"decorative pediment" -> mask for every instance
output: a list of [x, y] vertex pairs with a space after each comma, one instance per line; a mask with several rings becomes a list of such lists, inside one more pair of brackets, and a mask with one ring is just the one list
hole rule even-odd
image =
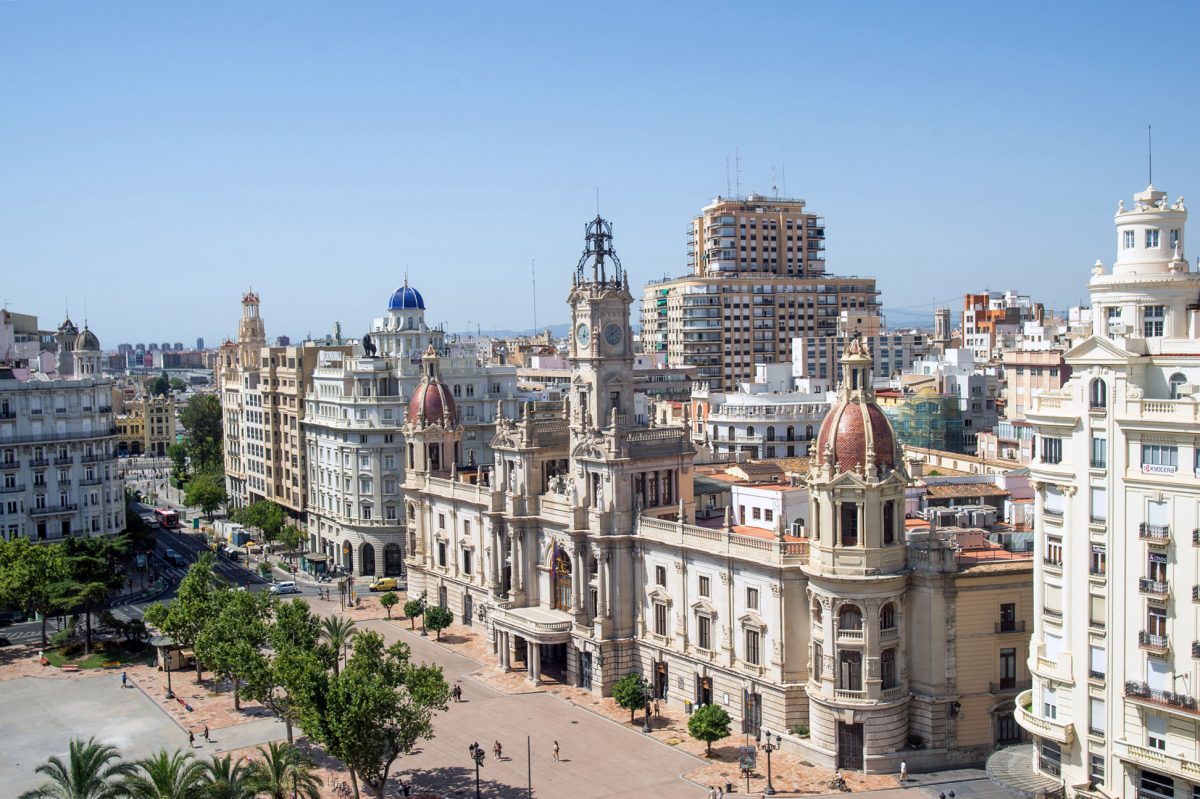
[[673, 597], [660, 586], [657, 586], [648, 593], [648, 597], [651, 601], [663, 604], [669, 607], [673, 602]]
[[576, 444], [571, 453], [572, 459], [582, 459], [603, 460], [604, 456], [602, 452], [595, 441], [588, 439], [582, 439]]
[[1073, 365], [1078, 364], [1082, 365], [1099, 364], [1112, 366], [1129, 364], [1137, 356], [1128, 352], [1107, 338], [1094, 335], [1085, 339], [1069, 350], [1064, 356], [1064, 360]]
[[756, 611], [749, 610], [738, 619], [739, 624], [744, 627], [765, 631], [766, 627], [765, 621]]
[[696, 613], [706, 615], [714, 619], [717, 617], [717, 611], [715, 607], [711, 602], [704, 598], [700, 598], [691, 604], [691, 610]]

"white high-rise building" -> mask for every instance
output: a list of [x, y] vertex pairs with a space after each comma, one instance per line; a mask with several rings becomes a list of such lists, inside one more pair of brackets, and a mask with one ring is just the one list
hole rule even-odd
[[1073, 376], [1062, 388], [1036, 394], [1026, 414], [1038, 438], [1031, 474], [1037, 495], [1035, 598], [1036, 614], [1029, 661], [1033, 688], [1017, 696], [1017, 720], [1034, 741], [1022, 764], [1045, 789], [1062, 789], [1066, 795], [1169, 799], [1200, 796], [1200, 546], [1200, 276], [1184, 258], [1185, 207], [1182, 198], [1172, 203], [1163, 192], [1149, 186], [1128, 209], [1122, 201], [1115, 217], [1118, 257], [1110, 271], [1097, 261], [1090, 280], [1093, 333], [1065, 354]]

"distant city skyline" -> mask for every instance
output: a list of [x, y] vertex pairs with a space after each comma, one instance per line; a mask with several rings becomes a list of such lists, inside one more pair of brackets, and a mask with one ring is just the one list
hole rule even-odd
[[[1147, 184], [1146, 125], [1154, 124], [1154, 182], [1175, 197], [1200, 191], [1195, 67], [1173, 51], [1161, 25], [1131, 24], [1128, 5], [973, 7], [960, 4], [833, 6], [612, 5], [600, 16], [593, 8], [465, 5], [452, 16], [439, 7], [367, 2], [344, 8], [302, 2], [286, 4], [63, 6], [41, 3], [0, 3], [0, 100], [13, 112], [0, 121], [0, 147], [9, 154], [0, 201], [0, 257], [9, 309], [40, 315], [50, 327], [66, 299], [78, 324], [85, 314], [106, 348], [151, 330], [173, 341], [205, 337], [210, 346], [236, 333], [240, 294], [251, 286], [262, 295], [268, 335], [321, 335], [339, 320], [346, 336], [359, 337], [406, 276], [426, 296], [430, 319], [454, 330], [532, 329], [535, 317], [531, 263], [535, 263], [538, 326], [566, 322], [568, 277], [583, 247], [583, 226], [598, 210], [614, 224], [615, 245], [634, 285], [684, 272], [686, 226], [708, 201], [729, 191], [797, 196], [826, 219], [829, 272], [877, 278], [889, 324], [902, 327], [973, 290], [1015, 288], [1058, 310], [1083, 301], [1091, 263], [1115, 257], [1109, 214]], [[1161, 21], [1185, 41], [1200, 12], [1193, 6], [1163, 7]]]

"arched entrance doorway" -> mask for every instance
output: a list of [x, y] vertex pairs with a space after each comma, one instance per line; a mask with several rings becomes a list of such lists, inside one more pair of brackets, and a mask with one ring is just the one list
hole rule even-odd
[[403, 575], [403, 552], [401, 547], [396, 543], [387, 543], [384, 548], [384, 576], [395, 577]]
[[554, 545], [551, 557], [551, 568], [553, 605], [555, 609], [568, 612], [572, 604], [572, 581], [570, 557], [564, 549]]
[[361, 546], [360, 558], [362, 573], [366, 575], [374, 575], [376, 571], [375, 564], [375, 554], [373, 544], [366, 543]]
[[342, 546], [342, 566], [345, 572], [349, 574], [354, 574], [354, 560], [352, 546], [349, 541], [345, 541]]

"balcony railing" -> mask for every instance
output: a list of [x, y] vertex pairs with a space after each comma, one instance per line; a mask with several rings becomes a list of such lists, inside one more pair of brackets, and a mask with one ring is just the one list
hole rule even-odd
[[1063, 613], [1061, 610], [1049, 608], [1043, 608], [1044, 615], [1048, 618], [1059, 620], [1063, 619]]
[[1057, 778], [1061, 776], [1061, 762], [1041, 755], [1039, 755], [1038, 770], [1043, 773]]
[[1102, 682], [1106, 680], [1106, 673], [1089, 669], [1088, 674], [1088, 678], [1092, 680], [1096, 680]]
[[1063, 511], [1059, 509], [1054, 509], [1046, 507], [1042, 509], [1044, 514], [1047, 518], [1061, 521], [1063, 518]]
[[839, 628], [837, 631], [837, 637], [839, 638], [851, 640], [863, 640], [864, 636], [864, 631], [861, 629], [853, 629]]
[[1106, 526], [1107, 522], [1107, 518], [1105, 516], [1089, 515], [1089, 522], [1091, 525], [1102, 526]]
[[1139, 592], [1145, 595], [1164, 597], [1168, 595], [1169, 591], [1169, 585], [1168, 581], [1149, 578], [1139, 578]]
[[1200, 659], [1200, 641], [1193, 641], [1192, 645], [1191, 652], [1193, 658]]
[[0, 494], [19, 493], [25, 490], [25, 484], [17, 484], [10, 486], [4, 486], [0, 487]]
[[1011, 633], [1024, 633], [1026, 630], [1026, 620], [1008, 620], [997, 622], [994, 624], [996, 634]]
[[49, 515], [75, 512], [79, 508], [74, 504], [67, 504], [65, 505], [49, 506], [38, 508], [34, 508], [30, 510], [30, 514], [34, 516]]
[[1155, 634], [1144, 630], [1139, 632], [1139, 647], [1151, 651], [1166, 653], [1169, 649], [1169, 637], [1166, 635]]
[[1168, 541], [1170, 536], [1170, 525], [1151, 524], [1143, 522], [1139, 524], [1139, 538], [1143, 540], [1156, 541]]
[[994, 694], [998, 694], [1012, 692], [1018, 692], [1030, 689], [1032, 686], [1032, 680], [1024, 680], [1020, 681], [1013, 679], [1011, 680], [1002, 680], [999, 682], [993, 682], [989, 684], [989, 693]]
[[1192, 538], [1194, 545], [1200, 545], [1200, 528], [1194, 528]]
[[1028, 688], [1019, 693], [1014, 699], [1015, 709], [1015, 719], [1019, 726], [1039, 737], [1050, 739], [1062, 745], [1070, 745], [1074, 736], [1074, 728], [1072, 724], [1061, 722], [1055, 719], [1042, 718], [1033, 712], [1032, 701], [1032, 689]]
[[899, 627], [890, 627], [888, 628], [881, 628], [880, 635], [881, 640], [893, 640], [899, 638]]
[[1095, 469], [1106, 469], [1107, 464], [1106, 459], [1090, 459], [1090, 468]]
[[1061, 569], [1063, 565], [1063, 561], [1061, 557], [1052, 557], [1047, 555], [1043, 557], [1043, 561], [1044, 565], [1057, 569]]
[[1125, 697], [1135, 698], [1162, 705], [1192, 711], [1198, 710], [1197, 701], [1194, 697], [1165, 690], [1151, 688], [1147, 683], [1138, 681], [1126, 681], [1125, 686]]

